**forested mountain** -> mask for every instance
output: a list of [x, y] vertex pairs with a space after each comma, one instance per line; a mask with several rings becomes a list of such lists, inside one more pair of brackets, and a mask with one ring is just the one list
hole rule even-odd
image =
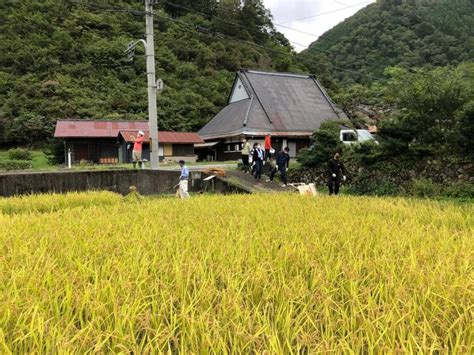
[[[10, 1], [0, 1], [0, 144], [37, 144], [50, 137], [56, 120], [64, 118], [119, 119], [143, 119], [147, 117], [146, 71], [143, 48], [138, 48], [134, 60], [130, 61], [124, 51], [130, 41], [144, 38], [145, 26], [143, 0], [62, 0]], [[174, 0], [166, 1], [158, 0], [155, 9], [155, 43], [157, 75], [165, 80], [166, 89], [158, 98], [159, 124], [161, 129], [197, 130], [225, 104], [235, 70], [243, 67], [285, 71], [298, 70], [290, 56], [275, 54], [252, 44], [270, 47], [280, 52], [290, 53], [291, 49], [286, 39], [274, 29], [269, 12], [263, 6], [261, 0]]]
[[[474, 59], [474, 0], [379, 0], [368, 6], [327, 32], [309, 47], [301, 56], [318, 60], [322, 64], [313, 68], [320, 73], [348, 84], [356, 82], [366, 84], [372, 82], [383, 75], [386, 67], [393, 66], [401, 66], [409, 68], [427, 66], [425, 65], [437, 66], [456, 65]], [[359, 75], [335, 68], [327, 67], [327, 65], [356, 71], [366, 75]]]

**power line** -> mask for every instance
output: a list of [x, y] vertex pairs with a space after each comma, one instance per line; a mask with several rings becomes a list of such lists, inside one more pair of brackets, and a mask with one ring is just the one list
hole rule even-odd
[[123, 8], [105, 7], [105, 6], [93, 3], [75, 0], [65, 0], [68, 2], [95, 10], [99, 10], [104, 12], [121, 13], [127, 13], [135, 15], [146, 15], [146, 12], [141, 10], [137, 10], [129, 8]]
[[301, 57], [299, 57], [293, 53], [284, 52], [262, 45], [256, 44], [256, 43], [240, 39], [224, 34], [220, 32], [213, 31], [207, 28], [200, 26], [196, 26], [180, 20], [167, 17], [159, 14], [154, 15], [165, 20], [170, 21], [187, 26], [194, 31], [207, 35], [212, 35], [213, 37], [224, 38], [237, 42], [262, 49], [272, 53], [281, 55], [292, 58], [298, 61], [314, 64], [320, 65], [337, 70], [344, 72], [366, 77], [378, 80], [386, 81], [386, 78], [377, 77], [369, 74], [364, 74], [353, 70], [347, 69], [324, 63], [319, 62]]
[[[224, 38], [251, 46], [266, 50], [268, 52], [285, 56], [296, 60], [302, 62], [319, 65], [355, 75], [361, 76], [377, 80], [385, 81], [388, 79], [358, 72], [354, 70], [347, 69], [305, 58], [297, 56], [293, 53], [284, 52], [262, 45], [252, 42], [244, 40], [215, 31], [202, 26], [195, 26], [184, 21], [172, 18], [155, 13], [154, 15], [162, 19], [184, 25], [196, 32], [210, 36]], [[70, 2], [97, 10], [110, 12], [129, 13], [135, 15], [143, 15], [147, 13], [138, 10], [123, 8], [117, 8], [105, 7], [92, 3], [86, 3], [76, 0], [66, 0]], [[310, 57], [314, 58], [316, 57], [310, 56]]]
[[[236, 26], [246, 30], [257, 34], [261, 34], [261, 32], [256, 30], [250, 29], [247, 27], [236, 22], [223, 19], [217, 16], [213, 16], [213, 19], [217, 19], [218, 21]], [[164, 0], [160, 2], [167, 4], [176, 8], [178, 8], [207, 17], [212, 15], [210, 15], [202, 12], [180, 5]], [[280, 25], [276, 23], [272, 23], [276, 26], [279, 26], [301, 33], [313, 36], [313, 37], [318, 38], [318, 36], [314, 34], [309, 33], [288, 27], [289, 26]], [[308, 46], [303, 44], [287, 40], [289, 43], [300, 47], [307, 48]], [[331, 54], [331, 52], [325, 50], [319, 49], [315, 49], [321, 52], [328, 54]]]
[[[171, 6], [185, 10], [189, 12], [199, 14], [205, 16], [211, 16], [208, 14], [206, 14], [181, 5], [175, 4], [169, 1], [165, 0], [161, 0], [162, 3], [165, 3]], [[257, 31], [249, 29], [247, 27], [235, 22], [219, 18], [220, 17], [213, 17], [222, 22], [234, 25], [252, 32], [257, 33]], [[330, 51], [317, 48], [311, 48], [313, 50], [327, 54], [333, 54]], [[317, 37], [319, 36], [302, 31], [301, 31], [285, 26], [281, 25], [280, 26], [299, 32], [312, 35], [312, 36]], [[303, 47], [303, 48], [307, 48], [307, 46], [293, 41], [287, 41], [291, 44]], [[340, 43], [336, 41], [326, 40], [330, 42]], [[358, 74], [360, 75], [369, 76], [371, 75], [365, 74]], [[337, 68], [340, 70], [344, 70], [343, 68]], [[300, 57], [294, 57], [300, 60]], [[382, 78], [378, 78], [378, 80], [383, 80]], [[279, 24], [274, 23], [275, 26]], [[355, 6], [354, 4], [350, 6]], [[317, 63], [320, 64], [322, 63]]]

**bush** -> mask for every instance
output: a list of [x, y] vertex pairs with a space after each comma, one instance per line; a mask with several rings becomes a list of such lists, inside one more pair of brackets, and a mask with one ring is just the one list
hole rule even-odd
[[65, 162], [65, 151], [64, 142], [60, 140], [56, 139], [54, 139], [49, 142], [47, 146], [42, 152], [46, 155], [47, 159], [49, 165], [55, 165], [64, 164]]
[[8, 155], [10, 160], [30, 160], [32, 159], [32, 155], [30, 151], [28, 149], [20, 148], [14, 148], [16, 149], [12, 149], [8, 150]]
[[0, 162], [0, 170], [5, 170], [9, 171], [14, 170], [23, 170], [32, 168], [32, 165], [30, 161], [22, 160], [6, 160]]
[[444, 189], [443, 194], [447, 197], [453, 198], [457, 198], [466, 199], [464, 198], [473, 199], [474, 197], [474, 184], [472, 183], [456, 183]]
[[343, 149], [343, 145], [340, 141], [339, 134], [341, 125], [350, 125], [350, 123], [345, 121], [326, 121], [321, 124], [321, 128], [315, 131], [312, 137], [312, 146], [309, 148], [301, 150], [297, 157], [298, 162], [300, 162], [302, 166], [311, 168], [314, 167], [320, 167], [326, 164], [329, 159], [337, 152], [341, 153]]
[[441, 185], [434, 182], [430, 179], [422, 179], [418, 180], [415, 180], [412, 185], [410, 191], [413, 196], [420, 197], [431, 197], [429, 198], [435, 197], [441, 195], [443, 189]]

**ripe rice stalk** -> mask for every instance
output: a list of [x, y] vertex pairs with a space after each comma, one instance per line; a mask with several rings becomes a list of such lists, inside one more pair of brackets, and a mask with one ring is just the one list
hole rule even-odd
[[170, 199], [143, 199], [139, 205], [125, 202], [117, 195], [110, 193], [77, 193], [65, 195], [42, 195], [0, 200], [0, 353], [56, 353], [123, 352], [146, 353], [174, 352], [191, 353], [302, 353], [353, 352], [357, 353], [414, 352], [471, 353], [474, 349], [474, 205], [395, 198], [342, 197], [309, 199], [293, 194], [267, 195], [201, 196], [185, 201]]

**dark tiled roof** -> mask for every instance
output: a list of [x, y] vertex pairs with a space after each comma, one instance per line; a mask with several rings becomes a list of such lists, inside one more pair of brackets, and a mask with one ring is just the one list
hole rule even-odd
[[311, 76], [250, 71], [239, 71], [236, 77], [241, 79], [247, 92], [253, 99], [247, 99], [229, 104], [223, 109], [204, 127], [199, 132], [200, 136], [206, 139], [235, 135], [245, 133], [269, 133], [273, 135], [280, 133], [298, 133], [311, 134], [325, 120], [332, 120], [346, 117], [344, 113], [335, 107], [315, 77]]

